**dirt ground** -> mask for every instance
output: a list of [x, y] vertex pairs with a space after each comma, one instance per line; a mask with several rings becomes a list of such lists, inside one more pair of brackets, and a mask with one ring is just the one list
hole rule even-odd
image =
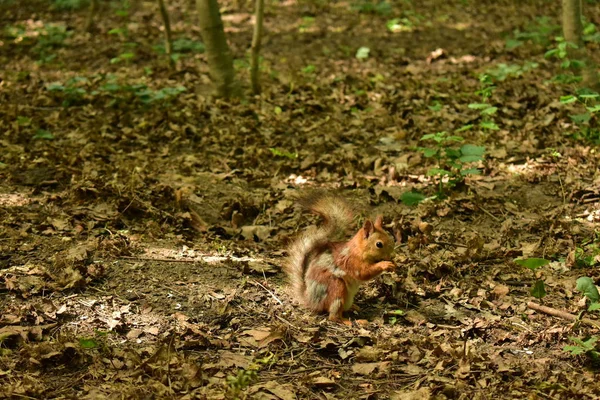
[[[599, 334], [594, 312], [585, 314], [592, 324], [555, 317], [528, 307], [529, 301], [578, 316], [587, 306], [574, 281], [583, 276], [600, 279], [600, 185], [598, 136], [578, 134], [572, 116], [578, 106], [559, 102], [576, 87], [553, 78], [562, 73], [560, 61], [543, 56], [560, 32], [559, 1], [397, 1], [384, 2], [268, 1], [266, 6], [261, 96], [249, 95], [248, 53], [253, 30], [252, 3], [221, 1], [224, 24], [245, 98], [231, 101], [213, 99], [192, 1], [168, 1], [178, 57], [171, 67], [162, 49], [162, 23], [154, 2], [101, 1], [93, 33], [84, 33], [87, 5], [85, 1], [1, 1], [0, 80], [0, 398], [29, 399], [339, 399], [600, 399], [596, 362], [591, 356], [570, 354], [563, 347]], [[281, 270], [289, 240], [315, 220], [295, 207], [294, 195], [314, 186], [337, 191], [367, 216], [383, 213], [386, 227], [397, 239], [396, 270], [363, 285], [349, 318], [369, 322], [346, 327], [298, 307]], [[423, 134], [458, 131], [464, 142], [486, 147], [485, 159], [476, 164], [482, 175], [472, 175], [434, 199], [440, 183], [426, 173], [436, 161], [423, 155]], [[468, 104], [482, 102], [480, 74], [494, 75], [494, 89], [487, 101], [498, 108], [492, 118], [498, 129], [480, 129], [484, 116]], [[534, 271], [513, 262], [531, 256], [552, 261]], [[431, 197], [415, 206], [399, 200], [410, 189]], [[594, 1], [586, 5], [587, 21], [600, 22], [600, 10]], [[547, 296], [537, 300], [530, 289], [543, 280]], [[367, 48], [368, 56], [356, 58], [360, 48]], [[591, 55], [599, 44], [589, 42]]]

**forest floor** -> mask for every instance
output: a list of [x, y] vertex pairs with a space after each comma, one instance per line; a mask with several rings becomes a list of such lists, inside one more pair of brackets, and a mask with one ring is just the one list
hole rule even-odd
[[[0, 318], [0, 398], [102, 398], [413, 399], [580, 399], [600, 397], [594, 360], [597, 325], [554, 317], [527, 307], [532, 302], [577, 315], [588, 308], [575, 280], [584, 276], [600, 280], [600, 136], [593, 112], [566, 98], [575, 88], [557, 59], [543, 56], [560, 34], [558, 1], [426, 1], [360, 2], [295, 1], [267, 2], [263, 51], [262, 97], [249, 95], [248, 51], [253, 30], [252, 4], [220, 4], [245, 99], [229, 102], [209, 99], [210, 84], [192, 2], [168, 1], [177, 55], [172, 68], [162, 50], [162, 24], [153, 1], [128, 7], [117, 1], [101, 2], [93, 34], [83, 32], [87, 12], [84, 0], [29, 1], [24, 5], [1, 1], [3, 34], [0, 38]], [[281, 271], [287, 243], [313, 221], [294, 206], [294, 195], [311, 186], [337, 190], [369, 215], [379, 211], [397, 241], [396, 270], [367, 283], [359, 292], [351, 320], [366, 319], [369, 323], [350, 327], [332, 323], [297, 306]], [[463, 137], [462, 144], [485, 146], [485, 158], [463, 167], [480, 169], [454, 186], [427, 173], [450, 160], [424, 157], [423, 148], [436, 149], [435, 142], [420, 137], [441, 132]], [[514, 261], [535, 257], [551, 261], [533, 271]], [[586, 9], [588, 21], [600, 22], [600, 9], [593, 2]], [[588, 28], [588, 51], [598, 53], [595, 31]], [[422, 193], [427, 199], [411, 206], [409, 191]]]

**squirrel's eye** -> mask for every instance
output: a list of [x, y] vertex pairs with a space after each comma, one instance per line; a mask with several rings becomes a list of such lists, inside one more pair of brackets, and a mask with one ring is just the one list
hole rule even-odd
[[383, 242], [379, 241], [377, 243], [376, 241], [376, 246], [379, 248], [383, 248]]

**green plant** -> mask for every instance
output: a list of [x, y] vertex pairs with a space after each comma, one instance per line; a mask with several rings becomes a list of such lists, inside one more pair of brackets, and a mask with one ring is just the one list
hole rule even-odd
[[[204, 53], [205, 49], [205, 46], [202, 42], [193, 40], [186, 38], [180, 38], [173, 41], [172, 46], [173, 47], [171, 57], [176, 62], [184, 54], [189, 54], [193, 53], [197, 54]], [[155, 51], [161, 54], [165, 54], [165, 46], [163, 41], [153, 47]]]
[[358, 49], [355, 56], [358, 59], [367, 59], [369, 56], [370, 52], [370, 48], [366, 47], [363, 46]]
[[576, 44], [568, 42], [561, 36], [558, 36], [554, 38], [556, 45], [545, 53], [545, 58], [557, 58], [562, 60], [561, 68], [566, 69], [571, 67], [580, 68], [584, 65], [580, 60], [573, 60], [569, 58], [569, 49], [577, 49], [578, 47]]
[[[480, 103], [470, 103], [468, 106], [469, 109], [477, 110], [479, 112], [481, 119], [479, 126], [484, 129], [493, 130], [499, 130], [499, 128], [492, 117], [497, 113], [498, 108], [490, 104], [489, 100], [496, 88], [490, 75], [486, 74], [481, 74], [479, 77], [480, 85], [480, 89], [474, 93], [482, 98]], [[461, 129], [465, 130], [465, 125]]]
[[5, 29], [5, 35], [15, 43], [20, 45], [31, 46], [32, 53], [36, 54], [39, 58], [39, 63], [48, 63], [56, 58], [55, 49], [64, 45], [65, 40], [71, 36], [72, 32], [67, 30], [66, 26], [62, 24], [55, 24], [53, 23], [45, 24], [41, 21], [28, 20], [25, 24], [21, 24], [10, 26]]
[[301, 70], [303, 74], [309, 75], [314, 74], [316, 70], [316, 68], [314, 65], [310, 64], [311, 65], [308, 65]]
[[574, 95], [561, 96], [560, 101], [563, 105], [572, 104], [576, 106], [585, 108], [585, 112], [569, 115], [570, 118], [577, 128], [577, 131], [570, 133], [576, 139], [582, 139], [596, 144], [600, 144], [600, 129], [597, 125], [597, 116], [600, 111], [600, 94], [589, 89], [579, 89]]
[[314, 26], [315, 18], [306, 16], [307, 17], [302, 17], [302, 19], [298, 29], [300, 33], [304, 33], [310, 31], [313, 26]]
[[256, 369], [242, 369], [234, 376], [228, 376], [226, 379], [229, 389], [228, 394], [234, 398], [238, 398], [241, 392], [249, 386], [257, 377], [257, 373]]
[[439, 132], [434, 134], [426, 134], [421, 137], [421, 141], [430, 141], [434, 145], [431, 147], [420, 147], [419, 149], [426, 158], [432, 158], [436, 160], [437, 166], [428, 170], [427, 175], [438, 178], [439, 190], [439, 195], [442, 195], [444, 191], [444, 184], [448, 187], [452, 187], [463, 181], [465, 176], [470, 175], [476, 175], [482, 173], [478, 168], [468, 167], [470, 163], [482, 161], [485, 153], [485, 147], [468, 144], [464, 144], [460, 148], [450, 147], [455, 143], [465, 141], [461, 136], [450, 136], [445, 132]]
[[283, 157], [291, 159], [295, 159], [299, 156], [297, 152], [290, 152], [280, 149], [275, 148], [271, 148], [269, 149], [274, 156]]
[[411, 32], [415, 29], [415, 25], [410, 19], [406, 18], [395, 18], [387, 21], [386, 25], [387, 29], [391, 32]]
[[50, 92], [57, 92], [61, 93], [63, 100], [62, 105], [65, 107], [81, 103], [84, 99], [84, 97], [87, 93], [85, 85], [89, 84], [89, 80], [84, 77], [74, 77], [69, 79], [63, 84], [56, 82], [48, 84], [45, 88]]
[[503, 81], [510, 77], [519, 77], [525, 73], [529, 71], [538, 67], [539, 65], [538, 63], [526, 61], [523, 65], [499, 63], [493, 68], [488, 69], [485, 73], [496, 81]]
[[576, 344], [574, 345], [568, 345], [563, 348], [563, 351], [571, 353], [573, 355], [578, 355], [585, 354], [589, 357], [595, 361], [597, 361], [600, 354], [596, 349], [596, 343], [598, 339], [596, 336], [592, 336], [584, 340], [574, 337], [569, 337], [570, 340]]
[[596, 286], [591, 278], [587, 277], [579, 277], [576, 282], [576, 289], [586, 296], [590, 303], [587, 311], [595, 311], [600, 309], [600, 295]]
[[57, 82], [47, 84], [46, 89], [50, 92], [52, 92], [62, 100], [62, 105], [66, 107], [78, 104], [83, 104], [96, 99], [108, 98], [108, 106], [112, 106], [125, 103], [138, 102], [144, 105], [167, 105], [179, 95], [187, 90], [184, 86], [170, 87], [166, 87], [154, 90], [149, 88], [144, 84], [122, 84], [112, 75], [98, 77], [94, 78], [95, 84], [101, 83], [102, 84], [93, 90], [89, 87], [92, 85], [89, 79], [84, 77], [75, 77], [68, 79], [65, 83]]
[[125, 52], [120, 54], [116, 57], [111, 59], [109, 63], [114, 64], [119, 63], [124, 61], [128, 62], [130, 61], [135, 57], [135, 53], [131, 52]]
[[[563, 351], [568, 352], [573, 355], [580, 355], [584, 354], [591, 358], [595, 362], [599, 361], [600, 352], [596, 348], [596, 343], [598, 339], [595, 335], [584, 339], [573, 337], [569, 337], [570, 340], [576, 344], [572, 345], [568, 345], [563, 348]], [[600, 295], [596, 286], [591, 278], [587, 277], [581, 277], [577, 279], [576, 285], [576, 289], [582, 293], [589, 301], [588, 312], [596, 311], [600, 310]]]
[[523, 31], [516, 29], [511, 37], [506, 40], [506, 49], [513, 49], [522, 46], [524, 43], [529, 42], [545, 46], [550, 43], [550, 37], [560, 31], [560, 25], [553, 23], [549, 17], [542, 16], [544, 17], [539, 17], [532, 23], [525, 27]]
[[[550, 263], [550, 261], [542, 258], [527, 258], [525, 259], [515, 259], [514, 262], [519, 265], [523, 266], [531, 270], [535, 279], [536, 275], [535, 270]], [[543, 298], [546, 294], [544, 280], [536, 278], [536, 281], [532, 287], [530, 291], [532, 296], [539, 299]]]

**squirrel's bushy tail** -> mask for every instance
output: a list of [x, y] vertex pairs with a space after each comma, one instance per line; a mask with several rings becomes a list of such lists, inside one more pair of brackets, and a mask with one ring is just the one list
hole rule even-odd
[[294, 294], [300, 300], [304, 302], [306, 289], [305, 274], [311, 259], [326, 250], [329, 243], [338, 240], [343, 240], [352, 224], [354, 216], [354, 210], [343, 198], [322, 192], [317, 191], [304, 194], [297, 202], [304, 208], [322, 217], [324, 222], [322, 226], [309, 228], [300, 234], [298, 238], [292, 243], [288, 249], [289, 256], [285, 268], [290, 280]]

